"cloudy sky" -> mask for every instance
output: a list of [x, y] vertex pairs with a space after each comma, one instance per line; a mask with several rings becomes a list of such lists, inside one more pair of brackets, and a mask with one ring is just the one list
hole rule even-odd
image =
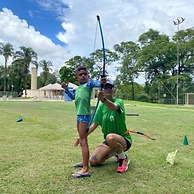
[[[18, 50], [20, 46], [30, 47], [38, 54], [39, 60], [50, 60], [53, 64], [53, 70], [59, 69], [63, 66], [65, 61], [76, 55], [88, 57], [91, 52], [95, 49], [102, 48], [100, 33], [98, 28], [96, 34], [97, 22], [96, 15], [100, 15], [104, 39], [106, 48], [111, 50], [114, 45], [123, 41], [132, 41], [136, 42], [139, 36], [151, 28], [170, 36], [174, 35], [178, 27], [173, 25], [173, 21], [183, 17], [187, 19], [180, 25], [180, 29], [186, 29], [194, 26], [194, 0], [0, 0], [0, 42], [5, 43], [9, 42], [13, 45], [15, 50]], [[113, 77], [117, 75], [114, 66], [108, 69], [110, 76]], [[4, 64], [2, 56], [0, 58], [0, 64]]]

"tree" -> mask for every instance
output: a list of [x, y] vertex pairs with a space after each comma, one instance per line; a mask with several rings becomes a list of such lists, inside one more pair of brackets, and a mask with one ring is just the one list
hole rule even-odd
[[[52, 73], [52, 75], [49, 71], [47, 74], [47, 84], [46, 85], [49, 84], [53, 84], [57, 82], [57, 79], [55, 73]], [[45, 78], [43, 72], [39, 74], [41, 75], [37, 77], [37, 84], [38, 88], [44, 87], [45, 86], [45, 82], [44, 83]]]
[[173, 74], [170, 71], [174, 72], [176, 65], [176, 47], [175, 43], [171, 43], [169, 38], [168, 36], [163, 34], [159, 34], [159, 32], [152, 29], [148, 30], [150, 31], [144, 33], [140, 36], [138, 40], [140, 43], [140, 47], [141, 49], [138, 55], [138, 68], [142, 70], [141, 71], [145, 72], [146, 83], [145, 86], [145, 90], [150, 97], [150, 98], [154, 100], [158, 97], [158, 93], [160, 85], [161, 82], [165, 82], [167, 75]]
[[[192, 29], [182, 30], [176, 33], [173, 37], [171, 42], [169, 37], [163, 34], [159, 34], [159, 32], [152, 29], [148, 30], [150, 31], [144, 33], [139, 37], [140, 47], [141, 49], [139, 53], [138, 60], [138, 68], [142, 69], [145, 73], [146, 77], [146, 84], [145, 88], [148, 93], [149, 90], [149, 96], [153, 99], [158, 96], [159, 90], [167, 91], [172, 94], [170, 95], [175, 97], [177, 85], [178, 83], [179, 90], [183, 100], [183, 92], [188, 90], [186, 89], [191, 87], [192, 83], [192, 79], [188, 79], [194, 75], [194, 46], [193, 48], [194, 40], [194, 30]], [[177, 77], [178, 75], [179, 82], [177, 82]]]
[[[141, 69], [146, 72], [146, 79], [147, 81], [151, 81], [156, 76], [162, 75], [162, 74], [168, 72], [166, 71], [170, 70], [170, 66], [168, 65], [169, 61], [167, 56], [172, 54], [172, 52], [170, 53], [168, 49], [168, 46], [170, 41], [168, 36], [164, 35], [160, 35], [158, 31], [155, 31], [151, 29], [148, 32], [144, 33], [140, 36], [138, 41], [141, 43], [141, 50], [139, 54], [139, 59], [138, 64]], [[176, 55], [173, 55], [174, 57], [175, 58], [170, 60], [172, 61], [174, 66], [174, 62], [176, 58]]]
[[137, 55], [139, 50], [139, 46], [135, 43], [131, 41], [127, 42], [121, 42], [120, 46], [119, 44], [115, 44], [114, 48], [120, 59], [121, 67], [119, 68], [120, 72], [120, 76], [117, 77], [117, 81], [118, 81], [120, 86], [121, 84], [126, 85], [130, 83], [131, 83], [132, 91], [131, 89], [132, 95], [132, 100], [136, 99], [135, 98], [134, 85], [134, 79], [137, 78], [138, 74], [138, 70], [136, 67], [137, 59]]
[[74, 57], [65, 62], [65, 64], [59, 71], [60, 76], [60, 80], [63, 82], [71, 82], [76, 84], [75, 73], [75, 72], [77, 68], [77, 67], [82, 66], [86, 66], [85, 62], [84, 64], [84, 59], [80, 56], [74, 56]]
[[190, 29], [182, 30], [178, 31], [173, 37], [173, 40], [176, 41], [177, 41], [177, 45], [179, 50], [179, 56], [178, 73], [180, 74], [185, 73], [189, 73], [190, 75], [194, 75], [194, 38], [194, 29], [192, 28], [188, 28]]
[[51, 72], [48, 72], [53, 70], [49, 67], [52, 67], [53, 66], [51, 62], [49, 61], [43, 60], [39, 62], [39, 66], [42, 67], [43, 71], [42, 73], [43, 79], [43, 83], [45, 86], [48, 82], [47, 83], [49, 73]]
[[5, 43], [7, 44], [0, 43], [0, 54], [4, 56], [5, 61], [4, 66], [4, 95], [6, 95], [7, 83], [6, 85], [7, 79], [7, 64], [9, 57], [11, 57], [13, 54], [13, 50], [14, 52], [13, 46], [9, 43]]
[[[103, 66], [103, 58], [102, 49], [97, 49], [96, 51], [90, 54], [90, 58], [92, 62], [93, 61], [91, 68], [91, 71], [93, 75], [93, 78], [99, 79], [102, 74]], [[118, 54], [117, 56], [116, 52], [110, 51], [109, 49], [105, 49], [105, 55], [106, 59], [105, 60], [106, 64], [104, 65], [106, 65], [105, 70], [106, 70], [105, 74], [108, 75], [107, 68], [107, 67], [111, 65], [111, 63], [117, 60], [118, 60]]]
[[0, 91], [3, 91], [4, 85], [4, 68], [1, 64], [0, 66]]
[[11, 65], [8, 68], [8, 72], [9, 76], [8, 83], [9, 85], [13, 85], [14, 89], [14, 90], [19, 92], [23, 87], [24, 89], [25, 82], [24, 84], [25, 76], [23, 72], [23, 67], [19, 61], [13, 61]]
[[78, 56], [76, 56], [72, 58], [65, 62], [65, 66], [61, 67], [61, 69], [59, 71], [61, 81], [66, 82], [71, 82], [75, 84], [79, 84], [78, 83], [75, 77], [75, 73], [76, 69], [80, 66], [86, 66], [89, 72], [92, 72], [92, 76], [94, 72], [93, 71], [93, 61], [89, 58]]
[[20, 49], [22, 51], [16, 51], [14, 55], [15, 62], [20, 63], [21, 66], [22, 64], [24, 75], [25, 73], [25, 98], [27, 95], [27, 83], [28, 79], [29, 69], [31, 63], [35, 65], [36, 67], [37, 68], [38, 68], [37, 57], [37, 55], [35, 51], [34, 52], [32, 48], [27, 48], [23, 46], [21, 46]]
[[76, 81], [74, 72], [72, 72], [71, 68], [69, 68], [65, 66], [64, 66], [62, 67], [61, 67], [60, 71], [59, 69], [60, 79], [61, 81], [67, 83], [68, 82], [75, 83]]

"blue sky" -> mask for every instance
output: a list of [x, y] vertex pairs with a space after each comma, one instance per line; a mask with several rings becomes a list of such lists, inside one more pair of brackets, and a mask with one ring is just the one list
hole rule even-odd
[[[65, 45], [65, 43], [56, 38], [57, 33], [60, 31], [64, 30], [61, 25], [62, 22], [59, 15], [55, 10], [55, 9], [43, 7], [42, 5], [37, 2], [33, 0], [1, 0], [0, 3], [0, 7], [1, 9], [5, 7], [11, 10], [12, 10], [13, 14], [18, 16], [21, 19], [25, 19], [29, 25], [34, 26], [36, 31], [38, 31], [42, 34], [50, 38], [54, 43], [59, 44], [63, 46]], [[61, 4], [61, 8], [68, 9], [68, 6]]]
[[[36, 0], [0, 0], [0, 42], [5, 43], [10, 42], [17, 51], [20, 46], [31, 47], [38, 55], [38, 60], [43, 60], [51, 61], [53, 65], [53, 70], [59, 70], [65, 63], [65, 61], [76, 55], [88, 57], [94, 50], [102, 47], [99, 29], [97, 31], [96, 43], [95, 44], [96, 28], [97, 24], [96, 15], [100, 15], [105, 43], [105, 47], [111, 50], [115, 44], [119, 44], [123, 41], [132, 41], [136, 42], [141, 34], [147, 31], [151, 28], [171, 37], [175, 34], [177, 28], [173, 25], [173, 21], [181, 17], [187, 18], [181, 25], [179, 29], [186, 29], [194, 27], [194, 4], [193, 0], [97, 0]], [[108, 69], [109, 76], [114, 79], [117, 74], [116, 68], [120, 64], [112, 64]], [[3, 59], [0, 55], [0, 64], [3, 64]], [[139, 82], [143, 81], [140, 78]]]

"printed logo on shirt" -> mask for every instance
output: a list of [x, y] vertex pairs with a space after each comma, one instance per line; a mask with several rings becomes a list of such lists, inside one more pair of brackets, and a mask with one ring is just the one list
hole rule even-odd
[[114, 116], [110, 116], [110, 121], [114, 121]]

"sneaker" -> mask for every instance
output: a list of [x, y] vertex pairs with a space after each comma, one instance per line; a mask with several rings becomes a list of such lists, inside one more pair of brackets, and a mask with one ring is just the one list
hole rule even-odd
[[127, 157], [127, 155], [125, 159], [119, 159], [118, 167], [117, 168], [117, 172], [120, 173], [126, 172], [128, 170], [128, 166], [130, 162], [130, 161]]

